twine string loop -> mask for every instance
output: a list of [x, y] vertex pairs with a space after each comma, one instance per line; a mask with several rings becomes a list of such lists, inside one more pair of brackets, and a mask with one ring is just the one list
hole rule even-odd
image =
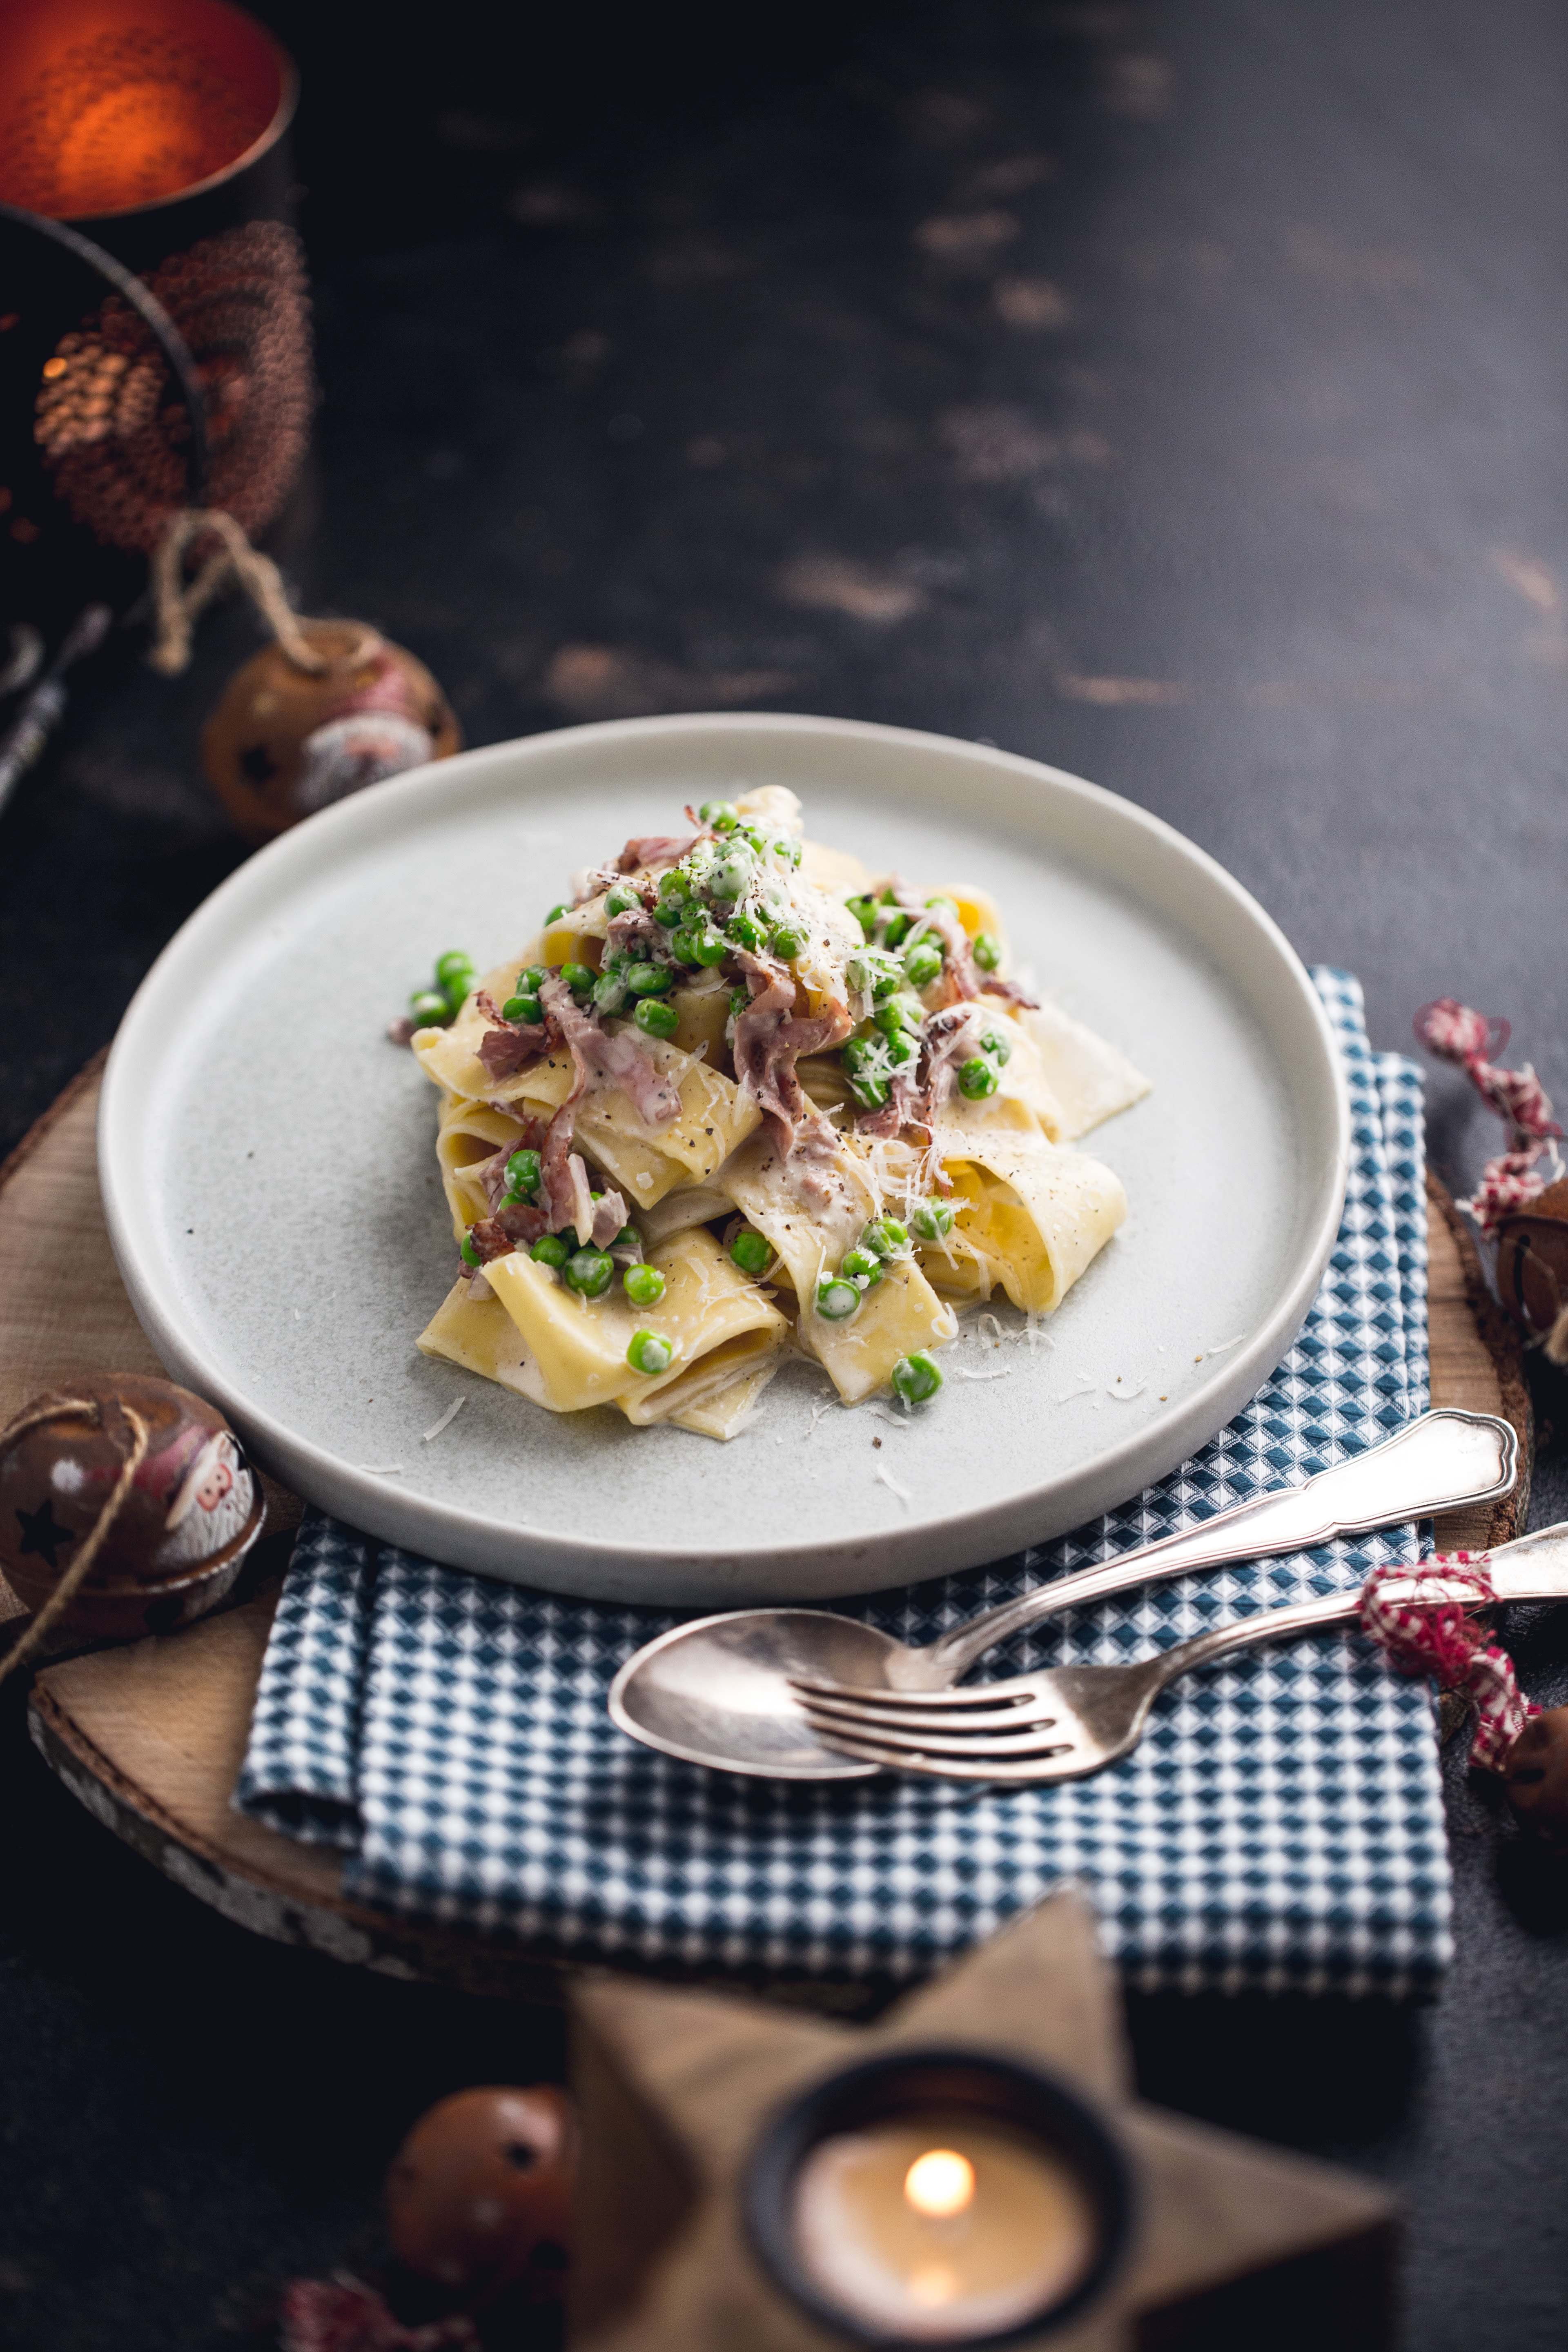
[[[145, 1423], [131, 1405], [121, 1402], [120, 1409], [132, 1432], [132, 1443], [115, 1483], [96, 1520], [55, 1589], [7, 1655], [0, 1661], [0, 1684], [30, 1655], [68, 1607], [93, 1567], [110, 1536], [148, 1450], [151, 1436]], [[0, 1432], [0, 1450], [35, 1426], [74, 1412], [88, 1417], [108, 1434], [100, 1402], [66, 1398], [26, 1408]]]

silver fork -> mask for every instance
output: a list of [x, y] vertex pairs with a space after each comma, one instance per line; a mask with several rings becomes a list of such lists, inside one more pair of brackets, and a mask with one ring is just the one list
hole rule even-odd
[[[792, 1686], [819, 1739], [858, 1761], [930, 1777], [1011, 1784], [1050, 1782], [1090, 1775], [1121, 1759], [1137, 1745], [1156, 1696], [1179, 1677], [1237, 1651], [1357, 1620], [1359, 1587], [1231, 1622], [1145, 1659], [1123, 1665], [1067, 1665], [967, 1689], [922, 1696], [795, 1679]], [[1562, 1522], [1480, 1556], [1500, 1601], [1568, 1599], [1568, 1522]], [[1393, 1580], [1384, 1589], [1394, 1600], [1415, 1591], [1414, 1578], [1408, 1589]], [[1449, 1598], [1468, 1598], [1466, 1587], [1455, 1585]]]

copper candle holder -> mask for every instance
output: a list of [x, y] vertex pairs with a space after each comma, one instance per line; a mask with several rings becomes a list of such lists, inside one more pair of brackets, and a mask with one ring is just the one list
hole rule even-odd
[[[91, 596], [122, 607], [144, 584], [145, 561], [173, 515], [190, 504], [226, 508], [254, 539], [275, 521], [300, 476], [314, 399], [303, 255], [291, 223], [288, 132], [299, 93], [294, 66], [259, 24], [222, 0], [13, 0], [0, 17], [0, 614], [53, 631]], [[198, 419], [160, 310], [190, 353], [203, 412]], [[129, 272], [154, 299], [148, 305], [123, 276]]]

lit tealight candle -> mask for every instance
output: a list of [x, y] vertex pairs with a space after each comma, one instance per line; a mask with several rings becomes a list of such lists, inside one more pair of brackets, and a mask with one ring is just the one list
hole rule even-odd
[[970, 2111], [890, 2116], [823, 2138], [808, 2151], [795, 2177], [793, 2220], [798, 2257], [820, 2296], [862, 2326], [915, 2341], [956, 2344], [1005, 2332], [1057, 2305], [1082, 2281], [1096, 2254], [1099, 2234], [1095, 2207], [1074, 2171], [1058, 2152], [1020, 2128]]

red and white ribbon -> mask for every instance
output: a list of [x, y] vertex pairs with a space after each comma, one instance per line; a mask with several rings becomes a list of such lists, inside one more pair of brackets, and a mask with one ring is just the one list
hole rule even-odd
[[1441, 1689], [1457, 1691], [1474, 1703], [1478, 1717], [1469, 1754], [1472, 1765], [1500, 1770], [1529, 1718], [1540, 1710], [1520, 1692], [1511, 1659], [1472, 1618], [1471, 1611], [1496, 1604], [1498, 1598], [1485, 1566], [1486, 1556], [1458, 1552], [1426, 1562], [1418, 1571], [1399, 1565], [1377, 1569], [1368, 1577], [1361, 1597], [1361, 1622], [1403, 1673], [1435, 1676]]
[[[1516, 1071], [1501, 1067], [1490, 1057], [1505, 1049], [1510, 1033], [1508, 1022], [1487, 1017], [1448, 997], [1426, 1004], [1415, 1018], [1415, 1035], [1429, 1051], [1465, 1071], [1484, 1100], [1504, 1122], [1509, 1133], [1507, 1150], [1488, 1162], [1472, 1198], [1458, 1203], [1489, 1237], [1507, 1212], [1524, 1206], [1563, 1171], [1556, 1146], [1564, 1130], [1553, 1119], [1552, 1106], [1531, 1064]], [[1545, 1173], [1536, 1165], [1543, 1152], [1548, 1156]]]
[[477, 2352], [481, 2342], [472, 2320], [460, 2315], [410, 2327], [397, 2321], [378, 2290], [346, 2275], [329, 2281], [303, 2280], [292, 2282], [283, 2295], [279, 2336], [282, 2352], [440, 2352], [440, 2347], [470, 2347]]

